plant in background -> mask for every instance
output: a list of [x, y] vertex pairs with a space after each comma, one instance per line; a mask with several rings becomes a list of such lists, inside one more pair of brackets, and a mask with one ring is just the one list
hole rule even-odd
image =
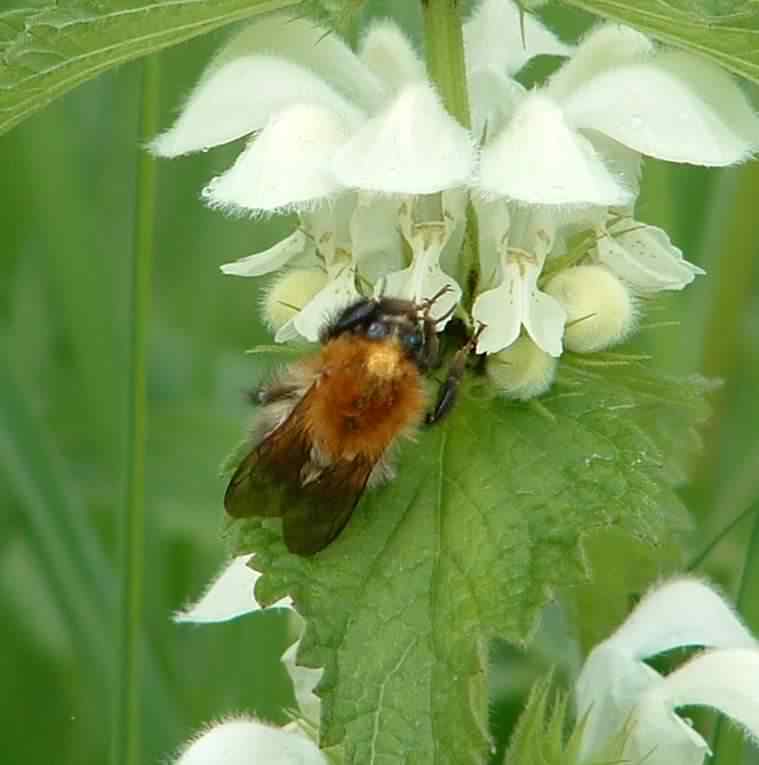
[[[314, 734], [330, 761], [481, 762], [488, 750], [485, 641], [496, 634], [516, 642], [528, 639], [540, 608], [555, 591], [588, 575], [579, 541], [593, 529], [615, 527], [653, 543], [666, 538], [679, 521], [668, 464], [700, 417], [700, 381], [671, 381], [639, 365], [635, 354], [607, 351], [633, 335], [655, 293], [682, 289], [704, 271], [686, 260], [664, 231], [634, 219], [644, 157], [719, 168], [745, 161], [759, 144], [759, 121], [733, 77], [703, 58], [658, 46], [633, 28], [606, 23], [591, 30], [576, 46], [566, 44], [509, 0], [483, 0], [462, 27], [450, 4], [424, 3], [427, 65], [400, 28], [387, 20], [369, 25], [355, 53], [335, 34], [307, 19], [273, 15], [237, 32], [213, 59], [173, 125], [150, 144], [153, 153], [171, 158], [251, 136], [234, 164], [202, 191], [207, 204], [234, 214], [296, 213], [299, 223], [292, 233], [269, 249], [222, 266], [223, 273], [249, 277], [279, 272], [260, 303], [277, 342], [318, 340], [327, 321], [359, 298], [386, 295], [425, 305], [451, 355], [465, 346], [451, 327], [463, 326], [481, 360], [464, 378], [459, 402], [447, 420], [419, 434], [416, 446], [401, 447], [397, 479], [370, 493], [340, 539], [312, 559], [295, 559], [284, 549], [278, 528], [255, 517], [235, 525], [235, 550], [262, 573], [255, 595], [264, 606], [289, 597], [306, 628], [287, 658], [300, 694], [302, 730]], [[581, 692], [580, 727], [570, 743], [583, 762], [617, 744], [634, 758], [642, 756], [652, 729], [667, 747], [674, 731], [647, 717], [678, 702], [662, 690], [715, 658], [704, 656], [676, 673], [626, 712], [610, 722], [607, 699], [593, 705]], [[235, 736], [249, 741], [250, 756], [283, 732], [264, 733], [257, 722], [226, 722], [197, 739], [180, 762], [211, 762]], [[540, 54], [562, 62], [544, 82], [528, 91], [517, 79], [523, 66]], [[577, 687], [600, 693], [593, 669], [620, 641], [594, 650]], [[299, 408], [297, 404], [267, 429], [272, 440]], [[610, 682], [627, 682], [622, 666], [614, 664]], [[322, 722], [304, 717], [306, 695]]]

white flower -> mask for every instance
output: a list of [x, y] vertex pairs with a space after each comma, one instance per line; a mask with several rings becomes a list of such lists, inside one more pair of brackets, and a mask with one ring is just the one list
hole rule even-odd
[[511, 117], [499, 132], [491, 137], [482, 152], [478, 187], [489, 197], [502, 197], [533, 204], [621, 206], [631, 203], [636, 191], [639, 154], [672, 161], [711, 166], [728, 166], [748, 158], [759, 144], [759, 122], [743, 93], [730, 76], [711, 63], [690, 54], [657, 50], [644, 35], [624, 27], [609, 25], [595, 29], [544, 88], [516, 96], [517, 105], [510, 107]]
[[327, 759], [313, 742], [294, 725], [282, 729], [267, 725], [251, 718], [230, 719], [204, 731], [187, 745], [176, 761], [176, 765], [327, 765]]
[[444, 328], [461, 296], [461, 289], [457, 282], [443, 271], [440, 265], [440, 258], [456, 226], [452, 217], [444, 212], [444, 221], [414, 222], [412, 205], [404, 204], [400, 213], [401, 230], [412, 251], [412, 262], [407, 268], [387, 275], [382, 282], [378, 282], [378, 288], [386, 294], [420, 303], [426, 298], [440, 294], [430, 310], [430, 318], [438, 321], [437, 330]]
[[353, 188], [385, 193], [428, 194], [468, 183], [474, 163], [474, 145], [467, 131], [445, 112], [407, 38], [386, 21], [369, 29], [358, 54], [354, 54], [337, 36], [307, 20], [273, 15], [244, 29], [225, 46], [199, 83], [174, 126], [153, 142], [152, 149], [164, 157], [200, 150], [248, 135], [255, 134], [232, 168], [209, 184], [204, 193], [210, 204], [224, 208], [258, 211], [301, 210]]
[[[326, 760], [318, 748], [303, 732], [296, 722], [281, 729], [269, 726], [253, 719], [228, 720], [210, 728], [188, 743], [177, 761], [177, 765], [246, 765], [259, 762], [268, 765], [326, 765]], [[198, 602], [175, 615], [175, 622], [194, 623], [208, 623], [224, 621], [262, 610], [254, 596], [254, 586], [261, 575], [249, 567], [253, 555], [236, 556], [221, 571]], [[297, 703], [307, 727], [318, 729], [321, 703], [314, 691], [324, 671], [296, 665], [296, 655], [300, 643], [299, 639], [283, 653], [281, 660], [291, 678]], [[269, 607], [289, 609], [297, 634], [302, 632], [304, 623], [293, 608], [292, 601], [288, 595]]]
[[499, 260], [500, 285], [481, 293], [473, 306], [472, 314], [475, 321], [484, 325], [476, 347], [480, 353], [495, 353], [511, 345], [519, 336], [522, 326], [540, 349], [554, 357], [561, 355], [566, 313], [557, 300], [538, 289], [537, 282], [547, 256], [553, 247], [555, 228], [549, 209], [510, 208], [505, 202], [481, 207], [480, 220], [485, 223], [484, 230], [497, 242], [495, 247]]
[[[577, 681], [576, 690], [578, 720], [587, 716], [582, 738], [583, 761], [591, 763], [594, 752], [600, 752], [606, 743], [627, 724], [633, 724], [624, 755], [633, 762], [645, 761], [649, 765], [700, 765], [709, 749], [704, 739], [674, 711], [683, 705], [705, 705], [718, 709], [746, 727], [756, 736], [759, 730], [759, 645], [718, 594], [695, 578], [672, 581], [650, 592], [639, 604], [620, 628], [591, 652]], [[708, 649], [667, 676], [662, 676], [643, 661], [674, 648], [691, 646]]]
[[[248, 566], [253, 554], [237, 556], [227, 563], [199, 600], [182, 611], [175, 613], [175, 622], [206, 623], [226, 621], [261, 609], [254, 596], [254, 587], [261, 574]], [[292, 608], [292, 600], [287, 596], [276, 603], [272, 607]]]
[[[565, 44], [529, 13], [523, 20], [514, 0], [483, 0], [463, 28], [472, 129], [468, 131], [446, 112], [412, 44], [392, 21], [373, 22], [355, 53], [337, 37], [309, 20], [271, 14], [236, 34], [210, 64], [173, 126], [151, 144], [154, 153], [173, 157], [243, 138], [250, 139], [231, 168], [210, 182], [203, 193], [209, 205], [238, 213], [296, 212], [300, 228], [268, 250], [222, 266], [223, 273], [255, 277], [286, 267], [303, 274], [323, 273], [324, 284], [312, 279], [281, 312], [265, 302], [276, 341], [316, 340], [325, 321], [358, 297], [382, 293], [422, 302], [446, 286], [450, 288], [434, 306], [435, 318], [448, 314], [460, 300], [463, 284], [475, 284], [461, 256], [465, 231], [474, 232], [468, 210], [478, 209], [480, 270], [471, 319], [486, 325], [478, 341], [478, 352], [496, 353], [512, 345], [523, 329], [543, 352], [559, 357], [567, 328], [565, 309], [537, 287], [545, 261], [565, 248], [567, 233], [560, 230], [571, 216], [596, 232], [598, 243], [589, 258], [605, 266], [637, 294], [684, 287], [698, 272], [657, 228], [636, 225], [629, 217], [638, 192], [642, 156], [710, 166], [726, 166], [748, 158], [759, 143], [759, 120], [732, 77], [697, 56], [660, 49], [639, 32], [613, 24], [598, 27], [576, 48]], [[525, 63], [540, 53], [570, 57], [544, 86], [528, 91], [513, 78]]]
[[630, 217], [613, 216], [608, 223], [597, 225], [596, 259], [611, 270], [631, 287], [641, 293], [651, 293], [663, 290], [679, 290], [691, 283], [696, 275], [704, 275], [704, 270], [684, 259], [681, 250], [672, 244], [667, 234], [662, 229], [637, 222]]

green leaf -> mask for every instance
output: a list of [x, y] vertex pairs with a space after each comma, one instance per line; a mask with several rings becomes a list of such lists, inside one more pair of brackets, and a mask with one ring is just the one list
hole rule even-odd
[[666, 43], [707, 57], [736, 74], [759, 83], [759, 0], [634, 0], [560, 0], [564, 3], [608, 19], [629, 25]]
[[[565, 362], [553, 391], [536, 405], [494, 400], [482, 380], [470, 378], [462, 387], [460, 401], [447, 419], [403, 445], [397, 477], [391, 484], [367, 494], [342, 536], [322, 553], [308, 560], [286, 553], [278, 530], [254, 520], [238, 526], [237, 551], [256, 551], [255, 566], [264, 572], [255, 594], [261, 603], [271, 603], [289, 591], [308, 623], [298, 659], [304, 665], [326, 667], [319, 692], [322, 697], [322, 747], [335, 748], [347, 763], [399, 762], [434, 765], [484, 761], [488, 752], [485, 663], [486, 640], [497, 635], [520, 645], [529, 638], [539, 611], [557, 589], [583, 581], [588, 574], [581, 539], [592, 530], [614, 528], [652, 545], [682, 519], [683, 510], [671, 489], [672, 474], [657, 433], [648, 434], [638, 421], [648, 425], [657, 413], [693, 422], [693, 408], [676, 383], [637, 372], [628, 379], [606, 367], [586, 370]], [[641, 380], [660, 383], [655, 396]]]
[[585, 718], [578, 721], [569, 734], [568, 695], [560, 691], [552, 694], [551, 676], [535, 683], [515, 729], [503, 765], [583, 765], [637, 765], [643, 765], [625, 759], [624, 754], [626, 743], [633, 731], [631, 725], [627, 724], [604, 745], [602, 752], [598, 753], [589, 761], [581, 756]]
[[117, 65], [163, 49], [229, 24], [252, 16], [299, 5], [300, 0], [165, 0], [161, 2], [148, 2], [137, 0], [83, 0], [35, 9], [16, 9], [0, 13], [0, 133], [6, 131], [72, 88]]

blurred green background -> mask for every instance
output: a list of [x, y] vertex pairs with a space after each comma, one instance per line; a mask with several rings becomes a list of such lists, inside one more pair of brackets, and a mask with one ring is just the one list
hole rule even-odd
[[[3, 256], [0, 260], [0, 338], [4, 360], [0, 374], [0, 477], [3, 507], [0, 541], [0, 605], [7, 624], [0, 636], [0, 675], [4, 686], [2, 762], [75, 764], [106, 762], [118, 664], [119, 544], [124, 508], [131, 280], [142, 63], [115, 70], [75, 91], [0, 139]], [[261, 283], [221, 276], [218, 265], [269, 246], [291, 228], [291, 220], [235, 221], [203, 207], [198, 194], [206, 181], [229, 165], [240, 147], [235, 145], [158, 166], [152, 308], [149, 331], [146, 569], [142, 762], [155, 763], [167, 758], [202, 722], [244, 710], [281, 723], [291, 698], [286, 676], [276, 660], [287, 644], [287, 618], [275, 612], [216, 626], [174, 626], [170, 613], [198, 595], [225, 558], [218, 464], [241, 436], [247, 412], [242, 395], [263, 373], [243, 350], [268, 339], [255, 316]], [[720, 172], [648, 162], [638, 212], [642, 220], [664, 226], [689, 257], [710, 272], [689, 289], [659, 302], [643, 324], [676, 322], [643, 332], [636, 344], [655, 354], [657, 364], [676, 373], [701, 371], [724, 379], [694, 481], [682, 490], [696, 521], [686, 557], [696, 551], [759, 496], [759, 410], [755, 405], [759, 368], [759, 306], [753, 264], [759, 248], [755, 235], [759, 172], [757, 164]], [[539, 656], [528, 658], [501, 644], [493, 650], [493, 721], [500, 751], [531, 680], [566, 649], [562, 619], [550, 617], [541, 632]], [[181, 101], [228, 30], [170, 50], [160, 57], [161, 127], [169, 125]], [[738, 587], [751, 520], [746, 518], [701, 567], [731, 591]], [[407, 0], [370, 3], [369, 15], [399, 14], [418, 36], [418, 22]], [[588, 19], [548, 8], [547, 16], [569, 41]]]

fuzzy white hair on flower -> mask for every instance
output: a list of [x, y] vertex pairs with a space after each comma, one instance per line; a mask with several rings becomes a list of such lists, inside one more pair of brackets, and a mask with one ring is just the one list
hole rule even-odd
[[[588, 657], [576, 684], [578, 719], [583, 719], [582, 756], [586, 762], [626, 725], [632, 725], [625, 755], [635, 762], [643, 758], [651, 765], [701, 765], [708, 748], [706, 741], [674, 712], [680, 706], [693, 704], [711, 706], [729, 715], [757, 735], [759, 729], [759, 645], [726, 603], [712, 588], [695, 579], [685, 578], [668, 582], [648, 593], [614, 634], [595, 648]], [[703, 647], [709, 649], [667, 676], [663, 676], [646, 664], [645, 659], [679, 647]]]
[[254, 763], [265, 763], [269, 765], [327, 765], [327, 759], [314, 743], [294, 726], [279, 729], [252, 718], [239, 718], [226, 720], [203, 731], [186, 746], [174, 765], [250, 765]]

